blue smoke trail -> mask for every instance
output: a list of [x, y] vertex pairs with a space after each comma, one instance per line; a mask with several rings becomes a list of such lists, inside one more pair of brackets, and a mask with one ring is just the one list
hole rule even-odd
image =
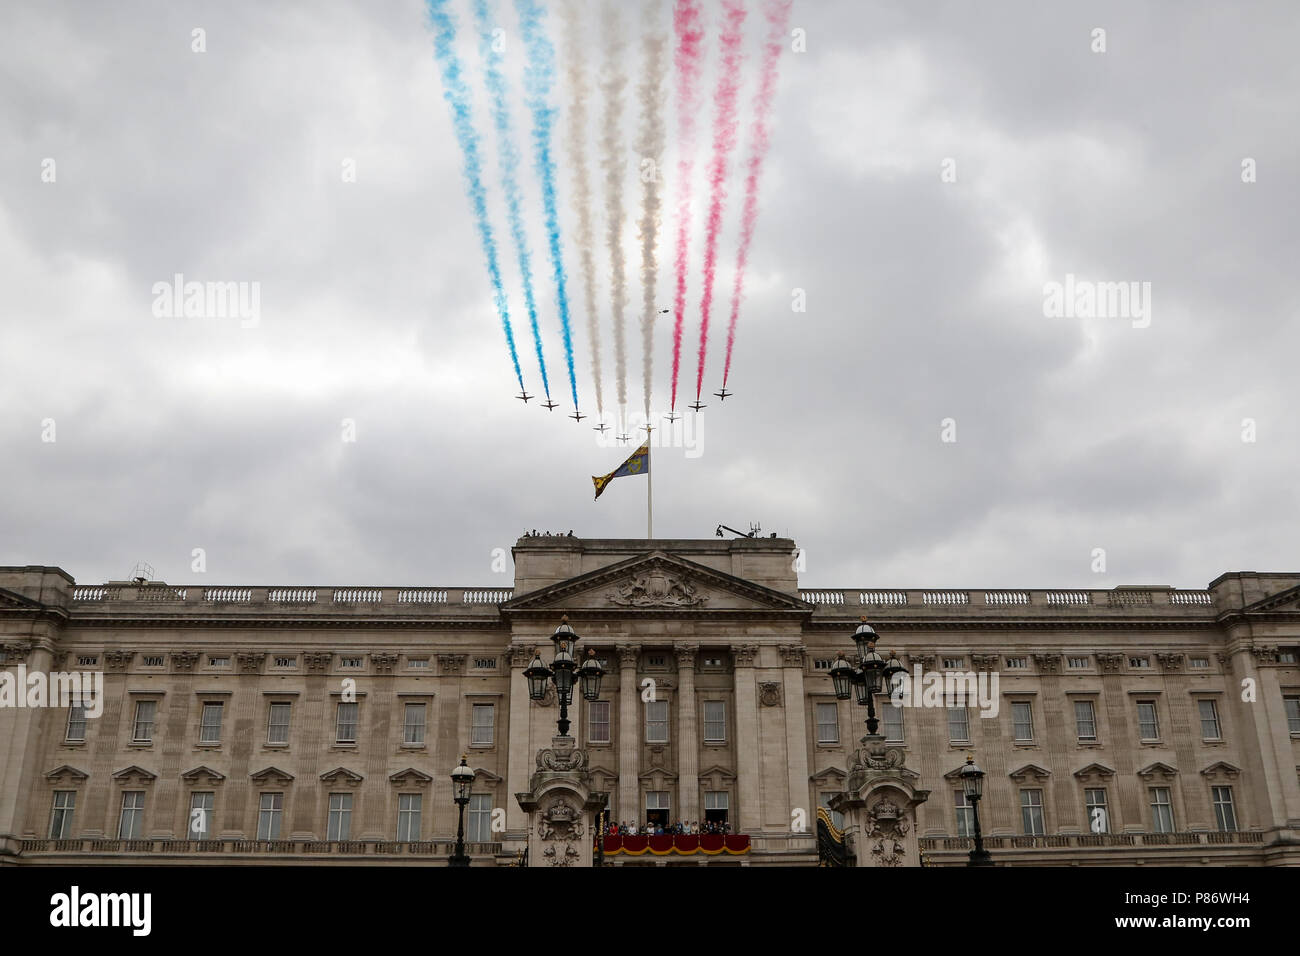
[[514, 0], [529, 57], [525, 75], [526, 102], [532, 114], [535, 163], [541, 182], [550, 255], [557, 292], [557, 304], [561, 322], [567, 367], [574, 407], [578, 408], [570, 318], [566, 287], [567, 280], [562, 258], [555, 183], [555, 165], [551, 150], [551, 133], [555, 110], [549, 103], [549, 96], [555, 77], [554, 50], [541, 24], [542, 12], [535, 0]]
[[496, 308], [500, 316], [517, 379], [523, 392], [523, 381], [499, 266], [496, 244], [487, 214], [486, 193], [483, 185], [479, 138], [473, 127], [469, 91], [463, 77], [462, 65], [453, 48], [456, 32], [455, 21], [447, 9], [448, 0], [427, 0], [431, 24], [435, 29], [435, 57], [440, 67], [445, 99], [450, 106], [455, 134], [463, 154], [466, 186], [486, 260]]
[[506, 98], [506, 83], [501, 71], [502, 55], [494, 41], [493, 26], [487, 0], [474, 0], [474, 13], [480, 37], [480, 52], [484, 61], [486, 85], [491, 97], [491, 107], [498, 140], [502, 185], [507, 207], [510, 228], [522, 276], [524, 295], [546, 397], [551, 398], [535, 301], [530, 253], [520, 208], [521, 200], [517, 174], [519, 155], [514, 142]]

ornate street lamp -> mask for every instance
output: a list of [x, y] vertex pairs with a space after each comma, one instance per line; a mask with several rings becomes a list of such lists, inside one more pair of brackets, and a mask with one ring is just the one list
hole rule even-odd
[[978, 813], [978, 803], [982, 796], [984, 772], [974, 762], [973, 754], [969, 754], [959, 773], [965, 795], [973, 810], [974, 846], [969, 855], [968, 866], [993, 866], [990, 854], [984, 849]]
[[453, 798], [458, 807], [458, 830], [455, 851], [448, 859], [449, 866], [458, 867], [468, 867], [471, 861], [465, 851], [464, 834], [464, 810], [470, 799], [470, 792], [475, 776], [474, 771], [466, 765], [466, 756], [462, 754], [460, 764], [454, 768], [450, 775], [453, 783]]
[[863, 618], [853, 637], [855, 648], [855, 660], [851, 662], [841, 652], [830, 673], [837, 699], [849, 700], [855, 689], [858, 704], [867, 707], [868, 715], [866, 721], [869, 735], [876, 736], [879, 723], [875, 710], [875, 697], [882, 689], [891, 690], [894, 675], [906, 671], [897, 657], [891, 654], [887, 661], [875, 649], [878, 634]]
[[543, 662], [538, 651], [524, 674], [529, 686], [529, 697], [537, 702], [544, 698], [548, 680], [554, 683], [560, 708], [560, 714], [557, 724], [560, 736], [567, 736], [570, 725], [567, 710], [573, 698], [575, 674], [580, 682], [583, 699], [593, 702], [599, 698], [601, 680], [605, 672], [596, 659], [594, 650], [589, 649], [587, 658], [579, 668], [574, 656], [574, 649], [579, 638], [570, 625], [566, 614], [551, 638], [556, 650], [550, 667]]

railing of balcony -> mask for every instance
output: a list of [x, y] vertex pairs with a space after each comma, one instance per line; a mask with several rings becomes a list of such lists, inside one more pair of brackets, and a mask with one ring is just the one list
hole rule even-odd
[[1091, 607], [1117, 609], [1173, 609], [1179, 612], [1203, 615], [1214, 607], [1210, 591], [1194, 590], [1124, 588], [1115, 590], [1041, 589], [996, 590], [990, 589], [896, 590], [806, 589], [798, 593], [802, 600], [832, 612], [838, 608], [926, 609], [956, 612], [974, 609], [1000, 609], [1022, 611], [1036, 609], [1065, 609]]
[[[390, 856], [448, 856], [454, 852], [456, 842], [449, 840], [407, 842], [387, 841], [219, 840], [192, 841], [167, 839], [124, 840], [87, 838], [83, 839], [30, 839], [21, 841], [20, 854], [100, 854], [121, 853], [170, 854], [203, 853], [220, 854]], [[501, 851], [501, 843], [466, 843], [466, 852], [473, 856], [493, 856]]]
[[72, 604], [90, 606], [101, 608], [119, 603], [124, 606], [164, 603], [217, 606], [275, 606], [302, 612], [327, 613], [332, 610], [353, 613], [384, 605], [399, 605], [413, 610], [439, 605], [450, 605], [491, 607], [513, 599], [513, 589], [312, 587], [268, 587], [216, 586], [197, 588], [172, 587], [161, 585], [88, 585], [73, 587]]
[[[1036, 836], [983, 837], [985, 849], [1042, 849], [1064, 847], [1124, 847], [1227, 844], [1259, 844], [1263, 842], [1263, 832], [1254, 831], [1205, 832], [1206, 831], [1170, 833], [1064, 834]], [[970, 850], [973, 846], [973, 839], [966, 837], [928, 837], [918, 840], [922, 851], [948, 850]]]

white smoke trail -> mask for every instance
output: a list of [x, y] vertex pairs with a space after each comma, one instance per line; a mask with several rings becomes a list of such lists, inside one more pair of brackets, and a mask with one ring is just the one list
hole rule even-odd
[[572, 203], [577, 215], [577, 243], [583, 283], [584, 304], [587, 312], [592, 371], [598, 415], [603, 421], [603, 403], [601, 357], [593, 246], [590, 175], [587, 163], [587, 102], [588, 90], [583, 68], [587, 55], [582, 43], [581, 20], [575, 0], [566, 0], [561, 9], [564, 31], [564, 56], [567, 66], [567, 84], [571, 93], [567, 121], [567, 151], [573, 172], [574, 188]]
[[625, 47], [620, 20], [614, 0], [606, 0], [602, 6], [602, 30], [605, 54], [600, 85], [603, 96], [603, 109], [600, 122], [601, 132], [601, 162], [605, 177], [607, 242], [610, 261], [610, 298], [613, 327], [618, 401], [621, 409], [626, 407], [626, 344], [625, 340], [626, 280], [622, 241], [624, 223], [623, 184], [626, 168], [625, 146], [620, 139], [620, 120], [623, 109], [623, 96], [627, 81], [624, 65]]
[[666, 71], [667, 33], [661, 27], [661, 6], [654, 0], [645, 3], [646, 21], [642, 44], [643, 57], [642, 79], [637, 88], [640, 110], [641, 127], [636, 149], [640, 157], [640, 175], [642, 183], [642, 208], [638, 231], [641, 247], [641, 274], [643, 298], [641, 325], [643, 348], [643, 383], [645, 414], [649, 422], [652, 386], [654, 327], [656, 317], [657, 265], [657, 240], [661, 217], [658, 173], [664, 147], [665, 125], [663, 114], [663, 78]]

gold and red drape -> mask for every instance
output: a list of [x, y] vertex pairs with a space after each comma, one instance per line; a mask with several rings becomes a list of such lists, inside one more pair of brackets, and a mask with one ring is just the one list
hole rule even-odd
[[634, 857], [648, 853], [661, 856], [670, 854], [689, 855], [700, 853], [708, 855], [728, 854], [733, 855], [743, 855], [750, 851], [750, 836], [743, 834], [706, 834], [698, 835], [626, 836], [622, 834], [604, 837], [604, 853], [609, 854], [625, 853]]

